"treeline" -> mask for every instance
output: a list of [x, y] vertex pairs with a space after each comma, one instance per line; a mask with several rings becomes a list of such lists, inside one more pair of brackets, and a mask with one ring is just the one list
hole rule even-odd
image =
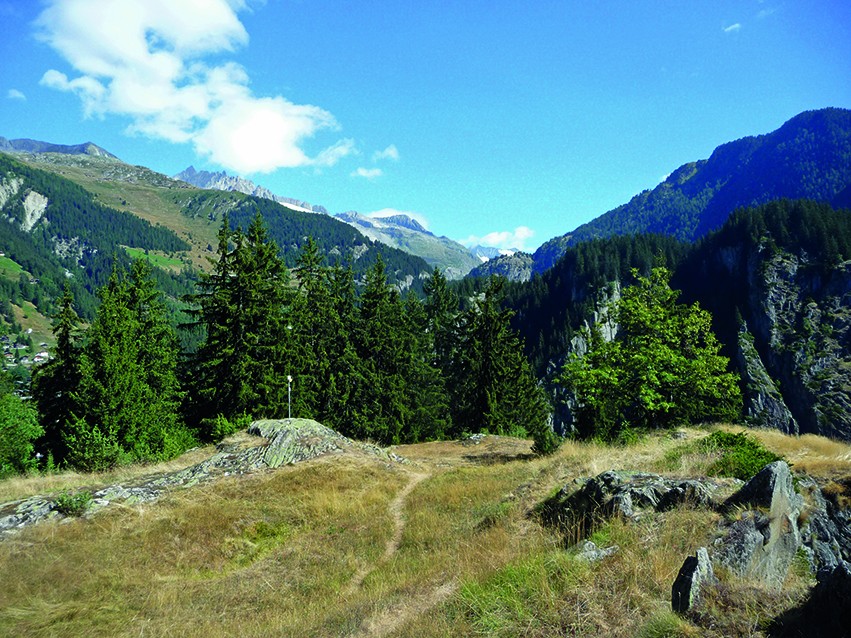
[[325, 266], [315, 240], [306, 240], [291, 276], [259, 213], [245, 230], [231, 227], [226, 216], [218, 235], [217, 258], [210, 273], [202, 274], [196, 292], [185, 299], [192, 309], [189, 329], [199, 333], [200, 346], [193, 352], [182, 352], [146, 261], [135, 261], [129, 271], [117, 266], [99, 293], [101, 304], [89, 329], [80, 334], [71, 292], [65, 291], [56, 325], [57, 346], [52, 361], [36, 369], [31, 391], [44, 432], [35, 446], [52, 464], [96, 471], [122, 463], [170, 458], [197, 441], [217, 440], [254, 418], [308, 417], [316, 419], [349, 436], [388, 444], [440, 439], [478, 432], [534, 437], [538, 451], [552, 451], [557, 441], [547, 423], [550, 410], [523, 354], [518, 336], [510, 327], [511, 313], [501, 308], [502, 281], [496, 279], [463, 311], [438, 270], [427, 281], [425, 302], [411, 294], [404, 298], [388, 282], [383, 260], [377, 259], [358, 296], [351, 267]]

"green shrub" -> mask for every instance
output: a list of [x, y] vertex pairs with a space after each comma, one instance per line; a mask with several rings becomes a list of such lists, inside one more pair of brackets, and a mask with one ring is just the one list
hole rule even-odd
[[240, 430], [245, 429], [252, 423], [252, 416], [244, 414], [231, 420], [220, 414], [214, 418], [204, 419], [201, 423], [201, 431], [204, 437], [214, 442], [220, 441], [226, 437]]
[[75, 494], [64, 492], [55, 499], [56, 510], [67, 516], [80, 516], [85, 513], [91, 504], [92, 498], [91, 492], [87, 491], [82, 491]]
[[39, 424], [35, 410], [16, 396], [10, 393], [0, 395], [0, 478], [37, 469], [37, 461], [35, 457], [33, 442], [45, 433]]
[[744, 432], [738, 433], [731, 433], [717, 430], [704, 439], [699, 444], [703, 451], [720, 453], [720, 457], [712, 463], [706, 472], [711, 475], [732, 477], [744, 480], [750, 479], [766, 465], [782, 458], [763, 447], [761, 443], [753, 437]]

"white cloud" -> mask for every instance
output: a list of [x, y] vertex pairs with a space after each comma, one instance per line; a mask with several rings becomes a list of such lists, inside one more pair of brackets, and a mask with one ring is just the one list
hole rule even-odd
[[353, 177], [361, 177], [370, 180], [375, 179], [383, 175], [382, 169], [378, 168], [370, 168], [360, 167], [356, 170], [349, 174]]
[[535, 232], [527, 226], [520, 226], [511, 231], [498, 231], [492, 232], [480, 237], [475, 235], [471, 235], [460, 243], [469, 247], [478, 245], [487, 246], [504, 249], [511, 249], [526, 250], [526, 242], [534, 237]]
[[7, 96], [8, 100], [9, 99], [25, 101], [26, 97], [24, 93], [17, 89], [8, 89]]
[[724, 33], [730, 33], [737, 32], [742, 29], [742, 25], [739, 23], [735, 23], [723, 28]]
[[422, 214], [410, 211], [404, 211], [391, 208], [385, 208], [380, 210], [363, 214], [367, 217], [376, 218], [380, 219], [380, 218], [403, 215], [415, 220], [422, 226], [427, 229], [429, 228], [429, 220]]
[[399, 161], [399, 151], [395, 145], [391, 144], [382, 151], [377, 151], [373, 154], [372, 158], [373, 162], [386, 159], [395, 161]]
[[[318, 106], [294, 104], [282, 96], [255, 96], [249, 88], [249, 78], [244, 68], [234, 62], [220, 61], [219, 57], [248, 44], [249, 36], [236, 14], [247, 7], [243, 0], [50, 0], [37, 21], [38, 36], [61, 54], [78, 75], [74, 78], [52, 68], [41, 79], [43, 86], [74, 93], [81, 99], [86, 116], [120, 115], [130, 118], [128, 132], [180, 143], [192, 143], [197, 151], [222, 166], [240, 173], [269, 172], [278, 168], [314, 165], [331, 166], [355, 150], [353, 140], [342, 140], [311, 158], [303, 149], [304, 142], [323, 130], [340, 128], [332, 114]], [[204, 60], [215, 54], [217, 63], [210, 65]]]

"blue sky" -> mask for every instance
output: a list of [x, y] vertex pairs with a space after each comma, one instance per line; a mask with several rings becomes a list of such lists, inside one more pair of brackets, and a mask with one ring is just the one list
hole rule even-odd
[[685, 162], [708, 157], [717, 144], [770, 131], [801, 111], [832, 106], [851, 108], [851, 4], [845, 0], [555, 1], [522, 3], [494, 0], [344, 2], [327, 0], [0, 0], [0, 135], [70, 144], [92, 141], [128, 161], [171, 175], [189, 166], [244, 175], [280, 194], [326, 206], [332, 212], [355, 210], [369, 215], [403, 210], [424, 221], [433, 232], [464, 242], [532, 249], [628, 200]]

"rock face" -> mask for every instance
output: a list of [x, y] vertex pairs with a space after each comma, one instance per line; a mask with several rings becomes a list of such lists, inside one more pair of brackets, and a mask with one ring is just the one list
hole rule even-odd
[[532, 255], [524, 252], [516, 252], [509, 255], [503, 255], [493, 258], [473, 269], [470, 273], [471, 276], [483, 278], [493, 275], [502, 276], [510, 281], [521, 282], [526, 282], [530, 280], [533, 272], [533, 260]]
[[736, 351], [735, 361], [742, 377], [745, 414], [754, 426], [775, 428], [787, 433], [812, 433], [851, 441], [851, 271], [851, 260], [828, 266], [819, 255], [810, 255], [800, 248], [794, 253], [778, 249], [769, 237], [758, 241], [747, 241], [731, 232], [718, 238], [701, 269], [699, 281], [712, 281], [714, 289], [701, 297], [701, 304], [710, 310], [721, 325], [737, 324], [738, 333], [723, 336]]
[[[249, 474], [309, 460], [323, 455], [349, 452], [365, 454], [379, 461], [391, 463], [405, 462], [402, 458], [374, 446], [353, 441], [314, 421], [305, 419], [257, 420], [248, 428], [247, 437], [234, 436], [219, 444], [214, 455], [201, 463], [170, 474], [148, 477], [133, 485], [114, 485], [95, 491], [87, 514], [90, 515], [114, 503], [133, 505], [154, 501], [168, 490], [189, 487], [225, 476]], [[63, 516], [57, 507], [56, 496], [35, 496], [24, 500], [0, 504], [0, 540], [24, 527]]]
[[718, 582], [716, 577], [706, 548], [702, 547], [697, 550], [696, 555], [687, 557], [673, 585], [671, 598], [673, 612], [684, 613], [698, 605], [700, 601], [702, 588], [714, 585]]

